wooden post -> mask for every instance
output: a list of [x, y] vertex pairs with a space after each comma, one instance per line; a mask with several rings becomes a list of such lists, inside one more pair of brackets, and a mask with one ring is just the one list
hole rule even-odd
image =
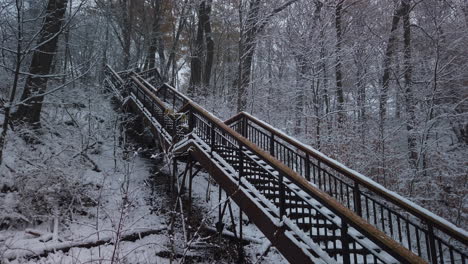
[[280, 207], [280, 221], [281, 221], [283, 216], [286, 215], [285, 200], [285, 193], [283, 180], [283, 176], [280, 172], [279, 177], [279, 183]]
[[350, 264], [350, 259], [349, 244], [348, 225], [344, 220], [345, 219], [341, 219], [342, 221], [341, 233], [342, 241], [342, 249], [343, 263], [346, 264]]
[[362, 213], [361, 196], [360, 198], [361, 194], [359, 187], [359, 185], [355, 180], [354, 185], [353, 193], [354, 203], [354, 208], [356, 213], [361, 217], [362, 217]]
[[274, 135], [275, 134], [271, 133], [270, 138], [270, 152], [271, 156], [275, 157], [274, 142], [275, 138], [274, 140]]
[[[437, 264], [437, 256], [435, 240], [434, 232], [433, 227], [431, 223], [428, 223], [428, 233], [429, 239], [430, 253], [430, 257], [431, 263], [436, 264]], [[410, 239], [409, 236], [408, 239]]]
[[308, 181], [312, 180], [311, 179], [310, 174], [311, 174], [310, 171], [310, 158], [308, 153], [306, 153], [305, 157], [305, 161], [304, 165], [305, 169], [305, 176]]

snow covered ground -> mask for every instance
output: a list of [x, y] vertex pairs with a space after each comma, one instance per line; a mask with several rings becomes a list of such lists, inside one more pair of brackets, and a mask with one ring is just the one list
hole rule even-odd
[[[201, 172], [194, 179], [192, 219], [188, 221], [192, 226], [186, 228], [197, 234], [186, 243], [181, 215], [174, 214], [175, 222], [171, 225], [174, 200], [167, 190], [167, 180], [169, 169], [165, 160], [154, 150], [141, 149], [142, 145], [134, 144], [132, 139], [128, 141], [134, 150], [124, 150], [122, 142], [127, 140], [119, 129], [120, 116], [113, 110], [108, 97], [89, 90], [84, 93], [77, 90], [57, 94], [46, 107], [40, 143], [35, 145], [27, 145], [16, 131], [9, 134], [5, 158], [0, 173], [0, 262], [9, 263], [172, 263], [231, 263], [237, 261], [237, 241], [199, 227], [214, 228], [218, 215], [218, 186], [206, 173]], [[244, 214], [243, 223], [243, 235], [254, 242], [244, 246], [247, 263], [254, 263], [270, 244]], [[262, 263], [282, 263], [286, 262], [275, 249], [270, 249]], [[128, 235], [151, 230], [151, 235], [133, 238], [129, 241], [120, 240]], [[232, 202], [234, 221], [238, 224], [239, 214], [237, 206]], [[223, 218], [227, 228], [230, 224], [230, 218], [228, 212]], [[185, 164], [180, 162], [178, 171], [183, 171]], [[148, 158], [152, 155], [160, 157], [154, 159]], [[187, 220], [187, 208], [183, 209]]]

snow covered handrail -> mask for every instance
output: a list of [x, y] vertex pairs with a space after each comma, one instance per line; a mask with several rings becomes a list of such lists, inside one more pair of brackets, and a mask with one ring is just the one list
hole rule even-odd
[[[311, 184], [294, 171], [242, 136], [223, 122], [195, 103], [189, 101], [180, 111], [189, 113], [189, 132], [194, 128], [196, 118], [204, 124], [201, 128], [202, 137], [212, 146], [212, 149], [216, 149], [216, 135], [220, 133], [224, 133], [239, 146], [251, 152], [265, 162], [270, 166], [279, 172], [279, 178], [284, 177], [312, 197], [323, 204], [332, 212], [340, 218], [340, 222], [359, 231], [363, 235], [378, 246], [383, 250], [403, 263], [425, 263], [420, 258], [406, 248], [384, 234], [384, 233], [368, 223], [363, 219], [331, 197]], [[280, 211], [284, 210], [280, 206]]]
[[[233, 119], [230, 127], [168, 84], [163, 84], [155, 88], [136, 73], [125, 73], [125, 90], [131, 94], [130, 99], [148, 119], [157, 120], [158, 125], [154, 126], [159, 134], [170, 134], [172, 144], [183, 138], [192, 136], [201, 139], [198, 152], [208, 151], [205, 159], [223, 159], [238, 172], [238, 184], [246, 188], [258, 188], [263, 190], [259, 195], [264, 197], [261, 203], [269, 208], [276, 218], [276, 226], [282, 226], [289, 234], [303, 232], [304, 238], [299, 235], [290, 239], [299, 239], [299, 244], [313, 239], [312, 243], [320, 244], [329, 255], [345, 263], [357, 262], [372, 263], [395, 263], [395, 260], [404, 263], [424, 263], [424, 260], [456, 263], [465, 261], [466, 257], [463, 252], [435, 236], [433, 231], [419, 228], [412, 234], [408, 225], [413, 225], [398, 211], [385, 211], [381, 208], [388, 208], [385, 202], [370, 195], [364, 185], [349, 178], [341, 179], [334, 176], [336, 169], [326, 164], [328, 168], [323, 168], [325, 156], [319, 155], [310, 155], [311, 150], [298, 148], [286, 142], [293, 140], [283, 134], [277, 133], [266, 123], [264, 128], [259, 123], [249, 122], [246, 112], [240, 114], [242, 118]], [[400, 221], [406, 221], [406, 234], [409, 239], [398, 239], [398, 234], [402, 235]], [[380, 221], [372, 223], [365, 212]], [[412, 245], [413, 234], [418, 240], [416, 248]], [[206, 163], [205, 167], [211, 172], [213, 165]], [[363, 199], [367, 207], [358, 209]], [[379, 208], [382, 218], [376, 218], [376, 213]], [[425, 245], [420, 243], [419, 234], [423, 234], [421, 241], [425, 241]], [[355, 188], [355, 182], [364, 189]], [[391, 212], [387, 217], [383, 213]], [[398, 221], [398, 230], [394, 228]], [[312, 159], [319, 160], [312, 164]], [[306, 156], [308, 162], [303, 161]], [[371, 201], [370, 207], [367, 200]], [[342, 190], [337, 189], [338, 185]]]
[[144, 79], [148, 81], [151, 85], [157, 88], [163, 84], [164, 82], [164, 81], [159, 72], [157, 69], [158, 68], [152, 68], [138, 73], [138, 76], [140, 76]]
[[[414, 252], [428, 260], [435, 262], [439, 259], [444, 259], [443, 254], [444, 249], [448, 251], [447, 259], [453, 259], [452, 264], [458, 256], [463, 260], [467, 258], [466, 254], [468, 241], [466, 231], [457, 227], [451, 223], [397, 194], [388, 190], [376, 182], [330, 158], [318, 151], [288, 136], [277, 129], [245, 112], [241, 112], [225, 122], [248, 139], [310, 181], [342, 203], [382, 231], [399, 241]], [[442, 231], [442, 236], [438, 237], [434, 229]], [[414, 219], [404, 216], [404, 213], [410, 213]], [[451, 238], [455, 239], [459, 243], [452, 243]], [[392, 223], [392, 219], [396, 220], [397, 224]], [[415, 223], [416, 218], [419, 223]], [[457, 245], [460, 249], [456, 249]]]
[[120, 83], [121, 85], [125, 83], [124, 81], [119, 74], [112, 69], [109, 65], [106, 65], [105, 69], [107, 78], [111, 78]]

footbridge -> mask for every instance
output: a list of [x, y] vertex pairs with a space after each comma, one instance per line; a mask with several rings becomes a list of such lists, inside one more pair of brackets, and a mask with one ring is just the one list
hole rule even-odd
[[[209, 173], [233, 202], [238, 206], [289, 262], [296, 263], [466, 263], [468, 248], [467, 232], [341, 164], [310, 147], [301, 143], [248, 113], [242, 112], [224, 122], [163, 81], [156, 69], [139, 72], [130, 71], [116, 72], [107, 65], [104, 85], [124, 105], [128, 105], [136, 114], [140, 115], [163, 150], [173, 156], [174, 170], [172, 182], [176, 191], [182, 190], [181, 185], [186, 184], [190, 201], [192, 180], [201, 168]], [[179, 174], [176, 169], [178, 161], [186, 163], [186, 170]], [[220, 220], [226, 212], [226, 205], [219, 210]], [[242, 222], [241, 221], [238, 237], [242, 237]], [[221, 220], [217, 229], [223, 229]]]

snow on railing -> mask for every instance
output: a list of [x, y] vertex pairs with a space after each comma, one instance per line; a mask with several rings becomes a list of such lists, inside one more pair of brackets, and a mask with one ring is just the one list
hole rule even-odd
[[305, 178], [336, 199], [380, 230], [420, 256], [429, 261], [435, 262], [439, 259], [443, 262], [454, 263], [467, 260], [467, 232], [394, 192], [390, 191], [367, 177], [349, 168], [335, 160], [287, 135], [267, 123], [256, 118], [243, 111], [225, 122], [245, 137]]

